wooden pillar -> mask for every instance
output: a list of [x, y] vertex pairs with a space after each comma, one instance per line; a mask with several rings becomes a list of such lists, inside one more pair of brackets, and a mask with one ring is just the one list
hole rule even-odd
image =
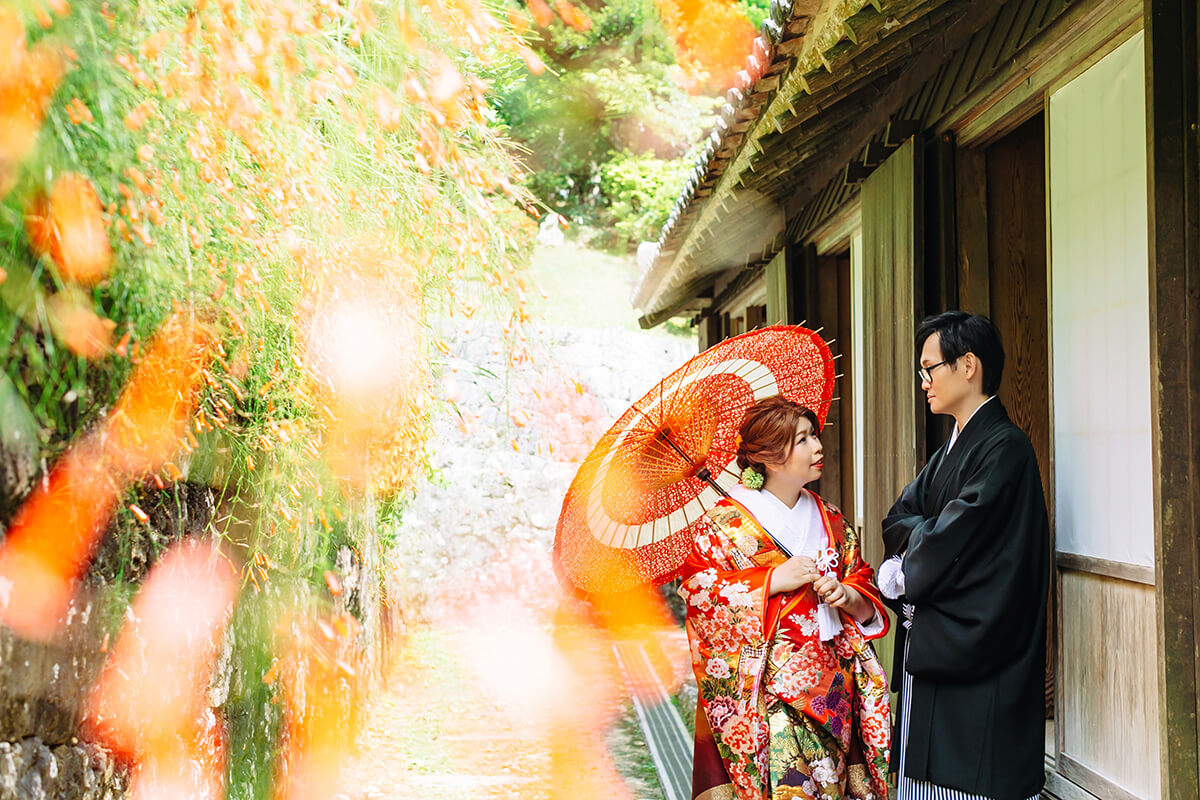
[[925, 256], [923, 266], [925, 281], [923, 314], [928, 315], [959, 307], [958, 293], [957, 198], [955, 159], [955, 141], [952, 133], [928, 138], [925, 148]]
[[818, 303], [818, 279], [819, 259], [814, 245], [808, 243], [795, 246], [793, 259], [796, 267], [791, 273], [794, 323], [803, 323], [812, 328], [820, 327], [815, 318], [819, 312]]
[[835, 344], [835, 353], [841, 355], [838, 370], [842, 375], [839, 385], [841, 429], [835, 432], [839, 442], [841, 482], [841, 508], [847, 520], [857, 521], [859, 512], [855, 504], [855, 473], [861, 466], [855, 463], [854, 428], [855, 413], [854, 404], [855, 389], [853, 384], [854, 368], [851, 278], [851, 260], [848, 254], [837, 262], [837, 320], [838, 340]]
[[1162, 797], [1174, 799], [1195, 798], [1200, 781], [1200, 735], [1197, 728], [1200, 673], [1200, 577], [1197, 573], [1200, 532], [1200, 217], [1200, 147], [1196, 141], [1200, 124], [1200, 75], [1198, 17], [1195, 0], [1148, 0], [1145, 7], [1149, 202], [1151, 392], [1155, 528], [1155, 563]]
[[[945, 133], [940, 136], [927, 138], [924, 149], [924, 191], [925, 207], [924, 226], [925, 256], [917, 267], [923, 279], [923, 292], [919, 295], [915, 318], [918, 322], [927, 316], [959, 307], [959, 271], [957, 213], [958, 188], [956, 184], [955, 143], [953, 134]], [[922, 401], [925, 434], [919, 441], [921, 462], [926, 461], [949, 437], [953, 424], [952, 417], [932, 414]]]
[[768, 325], [793, 323], [791, 303], [789, 260], [790, 255], [789, 248], [783, 247], [765, 267], [764, 272], [767, 289], [767, 298], [766, 321]]
[[[919, 444], [924, 438], [924, 407], [918, 400], [919, 385], [914, 374], [916, 316], [922, 290], [918, 265], [922, 263], [920, 170], [921, 152], [911, 138], [865, 180], [862, 189], [862, 304], [863, 322], [862, 371], [863, 430], [854, 434], [863, 438], [863, 463], [858, 466], [866, 472], [862, 510], [858, 510], [862, 534], [862, 555], [877, 568], [883, 556], [882, 520], [904, 486], [915, 478], [919, 464]], [[891, 634], [875, 646], [885, 669], [894, 676]]]
[[705, 350], [721, 341], [721, 318], [719, 314], [712, 314], [701, 318], [697, 327], [699, 332], [699, 351]]
[[[843, 471], [851, 468], [842, 445], [841, 433], [849, 421], [844, 403], [846, 395], [844, 374], [834, 392], [840, 398], [832, 404], [826, 422], [827, 428], [822, 434], [826, 468], [819, 484], [819, 494], [847, 513], [847, 496], [844, 491]], [[839, 326], [839, 279], [841, 258], [824, 255], [818, 259], [816, 279], [816, 310], [809, 322], [812, 327], [821, 329], [821, 336], [828, 341], [834, 340], [833, 353], [841, 352], [842, 331]], [[844, 372], [840, 362], [837, 371]]]
[[919, 168], [920, 152], [911, 138], [864, 182], [862, 193], [864, 360], [864, 459], [863, 468], [868, 469], [863, 515], [863, 552], [876, 566], [882, 555], [881, 523], [884, 516], [904, 486], [914, 479], [918, 470], [918, 443], [922, 441], [924, 408], [918, 401], [919, 385], [914, 373], [915, 353], [914, 338], [917, 308], [921, 291], [918, 266], [921, 262]]

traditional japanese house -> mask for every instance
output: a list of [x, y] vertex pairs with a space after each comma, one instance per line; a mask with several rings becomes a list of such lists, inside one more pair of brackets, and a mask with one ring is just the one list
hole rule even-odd
[[691, 316], [702, 346], [765, 324], [803, 321], [822, 328], [841, 355], [841, 387], [824, 440], [831, 465], [819, 489], [859, 525], [875, 562], [881, 554], [880, 521], [895, 496], [949, 433], [949, 420], [928, 416], [914, 371], [913, 331], [922, 317], [952, 307], [989, 314], [1001, 330], [1009, 357], [1000, 398], [1037, 447], [1056, 542], [1047, 692], [1046, 795], [1062, 798], [1195, 798], [1200, 792], [1197, 698], [1200, 628], [1200, 192], [1197, 107], [1200, 101], [1197, 0], [775, 0], [767, 22], [634, 293], [646, 328], [680, 314]]

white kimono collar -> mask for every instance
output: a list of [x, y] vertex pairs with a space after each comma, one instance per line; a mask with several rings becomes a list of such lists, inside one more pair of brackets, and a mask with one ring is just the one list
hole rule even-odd
[[[804, 555], [818, 559], [819, 553], [830, 546], [829, 533], [826, 528], [825, 517], [818, 505], [820, 501], [810, 492], [803, 490], [795, 506], [789, 508], [773, 494], [764, 490], [751, 490], [739, 484], [730, 489], [730, 497], [743, 506], [768, 533], [794, 555]], [[820, 640], [827, 642], [843, 629], [840, 614], [822, 601], [816, 609]]]
[[[752, 514], [758, 523], [795, 555], [799, 554], [810, 555], [812, 553], [796, 553], [793, 548], [811, 537], [809, 530], [813, 512], [819, 517], [819, 510], [812, 507], [815, 501], [807, 491], [802, 492], [795, 506], [789, 508], [773, 494], [764, 490], [751, 490], [739, 484], [730, 489], [730, 496]], [[821, 541], [821, 547], [826, 542]]]

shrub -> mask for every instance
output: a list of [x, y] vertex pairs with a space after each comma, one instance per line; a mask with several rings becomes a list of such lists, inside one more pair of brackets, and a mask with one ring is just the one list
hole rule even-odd
[[607, 202], [607, 209], [613, 220], [612, 227], [618, 246], [633, 249], [639, 241], [656, 240], [685, 182], [690, 166], [685, 159], [666, 160], [624, 151], [601, 166], [601, 190]]

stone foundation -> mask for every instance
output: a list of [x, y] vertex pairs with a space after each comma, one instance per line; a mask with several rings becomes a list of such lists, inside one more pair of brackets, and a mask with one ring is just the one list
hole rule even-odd
[[125, 779], [109, 755], [100, 749], [81, 742], [49, 747], [38, 739], [31, 737], [16, 742], [0, 742], [0, 800], [118, 800], [125, 797]]

